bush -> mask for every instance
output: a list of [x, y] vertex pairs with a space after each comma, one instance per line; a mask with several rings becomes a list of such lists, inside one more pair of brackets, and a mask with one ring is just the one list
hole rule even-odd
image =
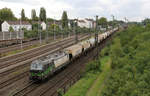
[[110, 48], [111, 47], [105, 47], [101, 52], [101, 56], [104, 57], [105, 56], [109, 56]]
[[97, 72], [101, 71], [101, 62], [99, 60], [95, 60], [95, 61], [88, 63], [86, 67], [86, 72]]

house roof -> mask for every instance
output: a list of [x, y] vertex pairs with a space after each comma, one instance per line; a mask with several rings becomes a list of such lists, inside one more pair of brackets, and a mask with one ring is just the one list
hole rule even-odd
[[85, 18], [85, 20], [90, 21], [94, 22], [93, 21], [95, 20], [91, 19]]
[[50, 25], [55, 23], [57, 25], [61, 25], [61, 21], [54, 21], [56, 22], [52, 21], [54, 22], [49, 22], [46, 24]]
[[83, 23], [87, 23], [83, 20], [78, 20], [78, 22]]
[[38, 23], [42, 24], [43, 22], [46, 23], [43, 21], [33, 21], [30, 23], [34, 24], [38, 24]]
[[13, 25], [21, 25], [19, 24], [26, 25], [32, 25], [27, 21], [20, 21], [22, 22], [18, 21], [6, 21], [8, 24]]

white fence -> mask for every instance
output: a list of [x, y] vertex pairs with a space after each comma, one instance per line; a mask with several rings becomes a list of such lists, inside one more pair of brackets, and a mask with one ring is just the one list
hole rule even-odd
[[24, 37], [24, 33], [22, 32], [0, 32], [0, 40], [5, 40], [18, 39], [23, 39]]

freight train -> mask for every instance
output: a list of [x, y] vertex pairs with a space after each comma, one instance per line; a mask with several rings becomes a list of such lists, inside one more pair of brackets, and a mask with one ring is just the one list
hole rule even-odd
[[[63, 49], [63, 51], [57, 52], [53, 54], [49, 54], [49, 55], [36, 60], [31, 63], [30, 70], [30, 80], [34, 80], [34, 81], [36, 80], [41, 81], [47, 78], [52, 75], [57, 71], [63, 68], [68, 65], [71, 61], [76, 60], [74, 59], [78, 57], [82, 54], [85, 53], [90, 49], [94, 47], [96, 42], [94, 37], [92, 37], [87, 40], [82, 41], [78, 43], [67, 48]], [[103, 34], [99, 34], [98, 37], [98, 43], [99, 43], [105, 39], [109, 36], [114, 32], [118, 30], [118, 28], [114, 28], [114, 29], [104, 33]]]

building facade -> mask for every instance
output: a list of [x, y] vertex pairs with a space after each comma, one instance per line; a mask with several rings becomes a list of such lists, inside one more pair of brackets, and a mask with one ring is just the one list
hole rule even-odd
[[27, 21], [20, 21], [22, 22], [18, 21], [5, 21], [3, 22], [1, 28], [2, 26], [2, 32], [8, 32], [10, 28], [11, 27], [12, 27], [14, 31], [18, 31], [23, 28], [27, 29], [28, 30], [32, 30], [32, 25]]
[[78, 20], [77, 19], [78, 25], [79, 27], [84, 28], [84, 27], [87, 28], [95, 28], [96, 24], [96, 23], [93, 19], [89, 19], [85, 18], [86, 19]]

